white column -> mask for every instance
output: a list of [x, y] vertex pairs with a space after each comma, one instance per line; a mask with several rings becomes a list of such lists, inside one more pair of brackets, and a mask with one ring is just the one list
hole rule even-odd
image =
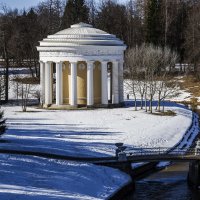
[[45, 65], [45, 104], [48, 105], [52, 104], [52, 68], [51, 63], [53, 62], [46, 62]]
[[121, 102], [119, 103], [124, 102], [124, 84], [123, 73], [124, 67], [123, 69], [124, 61], [120, 61], [119, 64], [119, 102]]
[[88, 61], [87, 64], [87, 106], [91, 106], [94, 104], [94, 100], [93, 85], [93, 63], [92, 61]]
[[56, 105], [62, 105], [63, 103], [63, 82], [62, 78], [63, 80], [62, 75], [62, 62], [58, 62], [57, 64], [56, 62]]
[[40, 100], [41, 104], [43, 104], [45, 100], [45, 63], [44, 62], [40, 62], [40, 85], [41, 91], [40, 89], [41, 93], [40, 92], [41, 95]]
[[119, 63], [116, 61], [114, 61], [112, 67], [112, 104], [118, 104], [119, 102], [119, 86], [118, 88], [119, 83], [117, 82], [119, 82], [118, 79], [118, 74], [119, 68], [118, 70]]
[[77, 104], [77, 63], [75, 62], [71, 62], [71, 96], [70, 94], [71, 98], [70, 105], [72, 106], [76, 106]]
[[107, 62], [103, 61], [101, 64], [101, 102], [103, 105], [107, 105], [108, 103], [108, 77], [107, 66]]

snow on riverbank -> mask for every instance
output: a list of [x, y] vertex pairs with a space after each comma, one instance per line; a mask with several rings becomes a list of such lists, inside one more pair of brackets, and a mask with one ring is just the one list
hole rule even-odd
[[[134, 112], [132, 107], [111, 109], [82, 110], [70, 111], [57, 111], [41, 110], [33, 108], [27, 109], [32, 112], [22, 113], [20, 107], [14, 106], [3, 106], [7, 120], [8, 129], [3, 138], [8, 143], [0, 143], [0, 148], [21, 149], [55, 153], [77, 156], [106, 156], [115, 154], [115, 142], [122, 142], [126, 145], [138, 147], [171, 147], [178, 143], [192, 122], [192, 112], [182, 107], [171, 107], [170, 109], [176, 112], [177, 116], [160, 116], [148, 114], [143, 111]], [[131, 180], [128, 176], [118, 170], [93, 165], [69, 162], [61, 162], [33, 157], [0, 155], [0, 174], [1, 178], [0, 183], [0, 200], [29, 199], [39, 200], [54, 199], [105, 199], [121, 186]]]
[[104, 199], [129, 180], [128, 175], [111, 168], [95, 166], [89, 164], [69, 162], [63, 161], [49, 160], [35, 157], [23, 156], [0, 155], [0, 174], [1, 178], [0, 183], [0, 200], [12, 200], [17, 199], [22, 200], [45, 200], [54, 199], [58, 200], [75, 199], [89, 200]]
[[8, 130], [3, 138], [11, 142], [0, 145], [20, 149], [45, 151], [55, 153], [59, 153], [67, 155], [86, 156], [99, 156], [114, 155], [115, 151], [115, 143], [119, 142], [123, 142], [124, 144], [136, 147], [171, 147], [180, 141], [185, 132], [190, 125], [192, 120], [192, 111], [179, 107], [170, 108], [178, 114], [175, 116], [160, 116], [148, 114], [143, 111], [133, 111], [133, 108], [103, 109], [92, 110], [62, 111], [50, 111], [46, 110], [28, 109], [33, 112], [22, 113], [20, 107], [4, 107], [6, 119], [7, 117]]

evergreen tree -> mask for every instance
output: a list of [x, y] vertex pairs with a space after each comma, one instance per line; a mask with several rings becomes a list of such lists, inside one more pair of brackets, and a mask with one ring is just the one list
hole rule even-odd
[[3, 118], [3, 113], [4, 115], [3, 111], [0, 111], [0, 135], [1, 135], [5, 132], [6, 128], [5, 122], [7, 121]]
[[89, 19], [89, 9], [86, 4], [85, 1], [86, 0], [75, 0], [76, 13], [77, 17], [76, 15], [77, 22], [84, 22], [88, 23]]
[[8, 102], [9, 96], [9, 92], [8, 94], [9, 88], [9, 76], [10, 58], [11, 60], [13, 56], [11, 52], [10, 46], [14, 31], [13, 28], [13, 23], [14, 19], [18, 14], [17, 10], [9, 11], [5, 8], [5, 10], [0, 15], [0, 56], [3, 60], [4, 58], [4, 64], [3, 64], [6, 70], [5, 71], [5, 102]]
[[184, 62], [185, 50], [184, 44], [185, 40], [184, 32], [186, 28], [186, 24], [188, 16], [188, 6], [186, 2], [184, 1], [179, 0], [172, 2], [169, 6], [171, 16], [168, 17], [172, 19], [170, 19], [168, 25], [167, 42], [167, 46], [168, 46], [178, 52], [180, 60], [178, 61], [180, 62]]
[[146, 36], [146, 42], [151, 43], [152, 43], [155, 45], [159, 45], [162, 43], [161, 39], [162, 31], [163, 29], [162, 24], [160, 20], [161, 20], [161, 12], [160, 14], [161, 8], [161, 0], [148, 0], [147, 3], [145, 18]]
[[69, 28], [71, 24], [73, 24], [75, 20], [75, 13], [74, 0], [68, 0], [66, 5], [62, 21], [62, 26], [61, 24], [62, 29], [67, 28]]
[[127, 42], [127, 37], [128, 21], [126, 11], [127, 11], [125, 6], [123, 5], [118, 4], [113, 0], [109, 0], [107, 1], [103, 1], [99, 8], [96, 19], [96, 27], [103, 30], [107, 32], [115, 35], [119, 38], [125, 41], [126, 44]]
[[86, 4], [85, 1], [86, 0], [68, 0], [66, 5], [62, 21], [62, 29], [71, 27], [69, 26], [76, 23], [83, 22], [88, 23], [89, 19], [89, 9]]

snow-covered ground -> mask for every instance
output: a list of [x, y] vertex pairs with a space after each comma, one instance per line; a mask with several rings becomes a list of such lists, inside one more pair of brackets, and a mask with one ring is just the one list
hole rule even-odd
[[111, 168], [95, 166], [89, 164], [70, 162], [44, 159], [35, 157], [22, 156], [0, 155], [0, 199], [3, 200], [68, 200], [74, 199], [89, 200], [105, 199], [109, 195], [114, 192], [121, 186], [131, 179], [125, 174]]
[[[75, 156], [106, 156], [115, 154], [115, 142], [123, 142], [125, 145], [137, 147], [171, 147], [179, 142], [190, 125], [192, 121], [192, 112], [182, 107], [172, 107], [169, 108], [178, 114], [175, 116], [160, 116], [148, 114], [143, 111], [134, 111], [132, 107], [109, 109], [83, 110], [67, 111], [56, 111], [42, 110], [34, 108], [28, 108], [29, 112], [21, 112], [21, 107], [15, 106], [3, 106], [8, 127], [7, 133], [2, 137], [7, 143], [1, 143], [0, 148], [29, 150], [54, 153]], [[118, 170], [88, 164], [80, 163], [58, 161], [33, 157], [4, 155], [0, 155], [0, 174], [1, 178], [0, 183], [0, 199], [4, 200], [23, 199], [45, 200], [46, 199], [105, 199], [121, 186], [130, 181], [129, 177]]]
[[192, 120], [192, 113], [191, 111], [181, 107], [171, 107], [170, 109], [178, 114], [175, 116], [160, 116], [148, 114], [143, 111], [134, 111], [133, 107], [110, 109], [82, 110], [64, 111], [58, 111], [42, 110], [31, 108], [27, 109], [30, 111], [25, 113], [21, 112], [21, 107], [11, 107], [9, 106], [4, 108], [8, 126], [8, 132], [2, 137], [10, 142], [8, 143], [2, 143], [0, 147], [10, 147], [20, 149], [43, 151], [68, 155], [85, 156], [100, 156], [115, 155], [115, 143], [122, 142], [126, 145], [137, 147], [171, 147], [180, 141], [185, 132], [190, 125]]
[[[73, 156], [90, 156], [101, 157], [115, 155], [115, 143], [122, 142], [126, 145], [132, 147], [166, 147], [170, 148], [179, 143], [190, 126], [192, 122], [192, 112], [180, 105], [171, 105], [166, 108], [174, 111], [177, 116], [164, 116], [152, 115], [140, 110], [135, 112], [133, 107], [109, 109], [82, 110], [66, 111], [59, 111], [42, 110], [34, 108], [28, 108], [28, 113], [21, 112], [21, 107], [8, 105], [3, 107], [7, 120], [8, 130], [2, 139], [6, 142], [0, 142], [0, 148], [6, 149], [10, 149], [38, 151]], [[24, 200], [28, 199], [32, 200], [63, 199], [92, 199], [105, 199], [130, 180], [129, 176], [115, 169], [83, 163], [79, 163], [46, 159], [28, 156], [4, 155], [0, 155], [0, 200], [12, 200], [17, 199]], [[16, 98], [13, 94], [14, 89], [10, 87], [11, 95]]]
[[[170, 95], [165, 99], [169, 101], [179, 102], [186, 101], [190, 101], [191, 98], [194, 97], [192, 94], [185, 90], [183, 90], [179, 88], [177, 88], [177, 92], [176, 90], [173, 95], [170, 96]], [[129, 98], [132, 99], [134, 99], [134, 94], [133, 96], [132, 88], [129, 86], [131, 82], [130, 80], [126, 79], [124, 82], [124, 99], [127, 99], [127, 94], [129, 94]], [[141, 98], [140, 94], [136, 89], [136, 96], [138, 100]], [[157, 100], [158, 99], [158, 95], [156, 93], [154, 96], [154, 100]], [[184, 78], [182, 76], [180, 77], [175, 77], [178, 79]], [[198, 101], [200, 101], [200, 97], [197, 97]], [[180, 83], [183, 80], [179, 80]]]

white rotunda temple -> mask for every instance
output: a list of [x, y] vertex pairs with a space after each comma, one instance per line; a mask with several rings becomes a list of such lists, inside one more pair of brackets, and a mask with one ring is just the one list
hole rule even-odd
[[100, 107], [104, 106], [106, 107], [110, 104], [116, 105], [123, 102], [123, 73], [124, 53], [126, 46], [123, 41], [120, 40], [113, 35], [92, 27], [91, 25], [83, 23], [73, 25], [69, 28], [61, 31], [42, 40], [37, 48], [39, 52], [40, 62], [41, 101], [43, 102], [45, 106], [50, 106], [56, 104], [57, 106], [68, 105], [75, 107], [79, 105], [91, 107], [94, 106]]

